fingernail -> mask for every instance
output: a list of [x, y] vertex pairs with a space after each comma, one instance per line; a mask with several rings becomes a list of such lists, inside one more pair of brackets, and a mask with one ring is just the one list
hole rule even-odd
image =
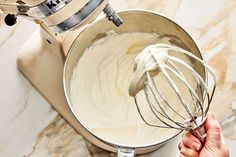
[[195, 149], [193, 150], [199, 151], [201, 146], [199, 143], [194, 142], [192, 145], [192, 149]]

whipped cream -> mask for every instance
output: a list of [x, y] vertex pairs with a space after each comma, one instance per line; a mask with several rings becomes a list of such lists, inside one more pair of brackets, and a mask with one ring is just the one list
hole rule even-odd
[[135, 71], [134, 75], [130, 84], [129, 91], [130, 96], [134, 97], [139, 91], [144, 89], [147, 78], [145, 77], [147, 76], [146, 74], [147, 72], [153, 77], [159, 73], [161, 68], [160, 65], [167, 64], [166, 62], [168, 61], [168, 47], [165, 46], [167, 45], [154, 44], [156, 45], [151, 45], [145, 48], [135, 59], [134, 71]]
[[[71, 84], [71, 98], [73, 107], [81, 124], [88, 129], [91, 133], [104, 140], [119, 145], [137, 147], [155, 144], [164, 140], [178, 133], [178, 130], [152, 127], [145, 124], [138, 113], [133, 98], [129, 94], [129, 86], [134, 74], [133, 69], [137, 55], [146, 47], [158, 43], [170, 44], [169, 39], [161, 37], [157, 34], [136, 32], [129, 32], [121, 34], [111, 33], [105, 37], [95, 41], [89, 48], [87, 48], [74, 69]], [[141, 91], [138, 98], [144, 115], [146, 115], [147, 119], [157, 124], [162, 125], [151, 112], [146, 101], [145, 96]], [[159, 83], [160, 89], [167, 90], [171, 90], [171, 89], [163, 76], [158, 74], [155, 78]], [[180, 113], [183, 112], [183, 108], [178, 106], [174, 97], [174, 93], [170, 91], [168, 99], [177, 105], [173, 107]], [[183, 93], [188, 93], [188, 90], [183, 88]], [[181, 81], [176, 81], [177, 84], [181, 84]], [[190, 81], [192, 79], [190, 75], [189, 77]]]

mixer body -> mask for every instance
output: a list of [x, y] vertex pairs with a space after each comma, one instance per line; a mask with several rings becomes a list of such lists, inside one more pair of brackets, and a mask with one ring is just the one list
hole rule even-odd
[[89, 23], [95, 19], [103, 10], [106, 15], [108, 19], [114, 22], [114, 24], [118, 26], [122, 23], [121, 19], [117, 16], [115, 12], [108, 3], [108, 0], [49, 0], [27, 0], [21, 1], [23, 0], [11, 1], [5, 1], [1, 0], [0, 3], [0, 10], [4, 13], [9, 15], [5, 17], [5, 21], [8, 25], [12, 25], [16, 23], [16, 16], [22, 16], [31, 19], [38, 23], [44, 23], [47, 27], [51, 29], [56, 33], [60, 33], [78, 26]]

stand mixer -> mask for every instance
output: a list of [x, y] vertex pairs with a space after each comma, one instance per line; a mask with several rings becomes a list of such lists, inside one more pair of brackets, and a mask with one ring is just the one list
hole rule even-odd
[[[33, 21], [38, 24], [39, 24], [43, 31], [47, 33], [54, 38], [64, 47], [69, 44], [64, 43], [69, 38], [73, 40], [77, 35], [74, 31], [72, 33], [67, 31], [77, 27], [81, 27], [86, 24], [87, 24], [96, 19], [99, 14], [103, 11], [108, 19], [118, 26], [122, 24], [122, 20], [117, 16], [116, 12], [112, 9], [108, 3], [108, 0], [84, 0], [80, 1], [72, 0], [39, 0], [35, 1], [31, 0], [8, 0], [6, 1], [0, 1], [0, 13], [7, 14], [4, 20], [6, 24], [10, 26], [14, 25], [17, 21], [17, 17], [20, 16], [28, 19]], [[67, 52], [67, 49], [62, 49], [66, 52]]]
[[[109, 5], [107, 0], [83, 0], [79, 1], [71, 0], [62, 0], [12, 1], [9, 0], [0, 2], [0, 11], [5, 14], [8, 14], [5, 19], [6, 24], [11, 25], [15, 24], [17, 20], [17, 16], [21, 16], [29, 19], [40, 25], [40, 27], [25, 44], [20, 51], [17, 62], [18, 67], [21, 71], [48, 101], [52, 104], [57, 104], [54, 107], [81, 135], [94, 144], [102, 148], [110, 151], [117, 152], [119, 156], [134, 156], [134, 151], [138, 154], [149, 152], [155, 150], [172, 138], [178, 135], [179, 131], [167, 138], [153, 144], [137, 147], [118, 146], [91, 135], [85, 128], [81, 127], [73, 114], [67, 104], [68, 100], [66, 100], [62, 84], [64, 78], [65, 84], [69, 84], [71, 72], [71, 67], [75, 66], [72, 61], [79, 57], [86, 47], [88, 47], [90, 42], [112, 29], [120, 33], [131, 31], [152, 32], [162, 35], [168, 35], [173, 36], [180, 40], [185, 45], [177, 45], [186, 48], [200, 57], [201, 55], [197, 47], [191, 38], [182, 28], [163, 16], [151, 12], [143, 11], [134, 11], [120, 12], [119, 17]], [[88, 23], [92, 22], [103, 10], [108, 18], [114, 25], [104, 19], [86, 29]], [[73, 60], [66, 62], [67, 71], [63, 76], [63, 71], [52, 67], [59, 67], [62, 69], [64, 66], [65, 57], [69, 51], [75, 51], [68, 54], [67, 60]], [[46, 62], [50, 62], [50, 66], [46, 65]], [[122, 20], [126, 21], [122, 26]], [[70, 90], [64, 88], [65, 92]], [[117, 28], [120, 24], [122, 27]], [[79, 33], [83, 34], [78, 37]], [[175, 42], [179, 42], [177, 39]]]
[[22, 16], [34, 20], [38, 23], [44, 23], [45, 25], [56, 33], [60, 33], [73, 28], [90, 22], [95, 19], [98, 14], [103, 10], [106, 15], [108, 19], [118, 26], [122, 24], [121, 20], [110, 6], [108, 3], [108, 0], [84, 0], [80, 1], [70, 0], [44, 0], [46, 1], [40, 0], [35, 1], [29, 0], [19, 0], [15, 1], [6, 1], [0, 2], [0, 9], [3, 13], [8, 14], [5, 18], [5, 23], [10, 26], [14, 25], [17, 21], [17, 16]]

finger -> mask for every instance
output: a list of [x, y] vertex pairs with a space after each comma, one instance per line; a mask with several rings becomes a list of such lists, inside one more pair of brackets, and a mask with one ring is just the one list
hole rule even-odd
[[199, 156], [199, 152], [196, 151], [190, 148], [188, 148], [183, 145], [181, 148], [180, 153], [185, 156], [188, 157], [198, 157]]
[[181, 153], [180, 152], [179, 157], [186, 157]]
[[182, 140], [185, 147], [190, 148], [196, 151], [199, 151], [201, 149], [202, 145], [202, 143], [198, 140], [200, 139], [198, 139], [193, 135], [189, 132], [185, 132], [183, 136], [183, 139]]
[[[182, 148], [183, 147], [183, 143], [181, 141], [178, 146], [179, 150], [180, 152]], [[179, 157], [186, 157], [181, 153], [179, 155]]]
[[215, 114], [213, 112], [209, 112], [207, 116], [207, 118], [205, 123], [206, 133], [207, 131], [206, 141], [214, 142], [218, 142], [216, 141], [220, 142], [221, 140], [221, 128], [219, 123], [217, 119], [216, 118]]
[[182, 146], [183, 148], [183, 143], [181, 141], [178, 145], [179, 150], [181, 150]]

